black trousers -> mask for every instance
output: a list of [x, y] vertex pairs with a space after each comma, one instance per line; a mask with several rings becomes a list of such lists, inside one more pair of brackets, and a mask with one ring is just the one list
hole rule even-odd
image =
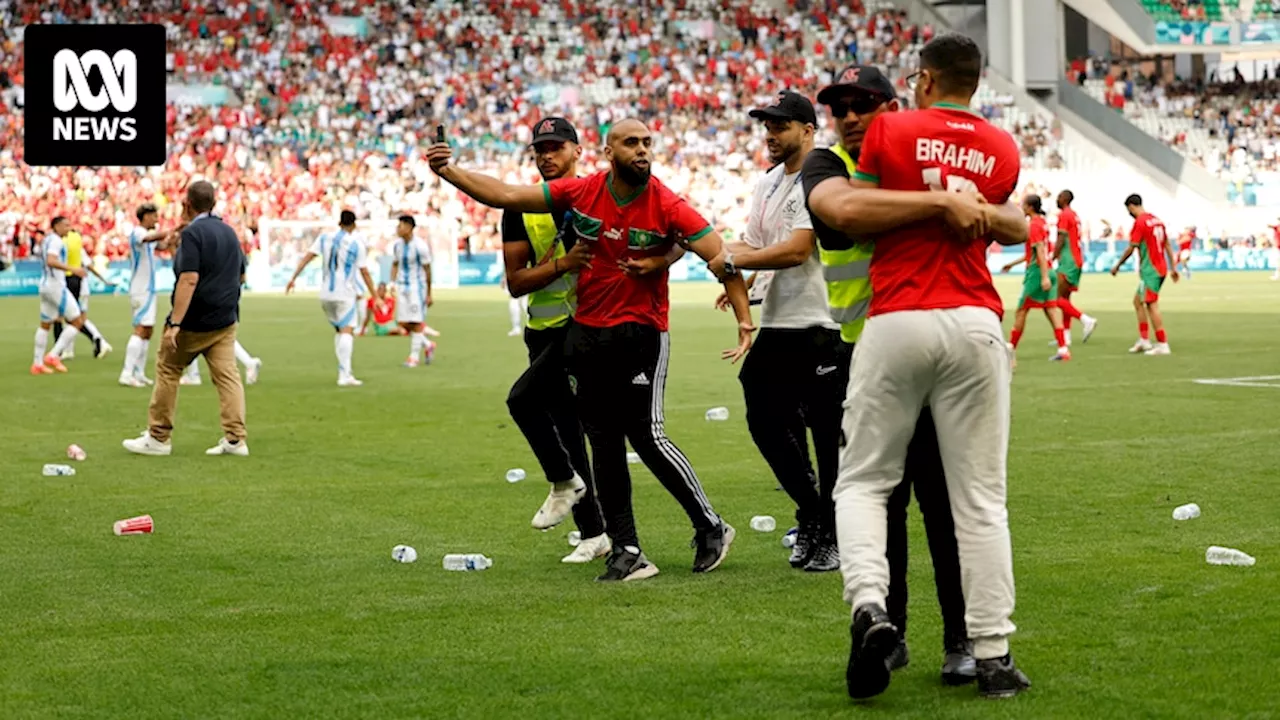
[[[760, 331], [738, 375], [744, 392], [748, 428], [755, 443], [781, 485], [797, 505], [797, 524], [813, 528], [825, 535], [835, 534], [833, 492], [838, 472], [843, 398], [848, 379], [851, 346], [841, 340], [839, 330], [813, 327], [802, 329], [765, 328]], [[817, 473], [810, 461], [808, 437], [811, 432]]]
[[570, 372], [576, 381], [579, 413], [591, 445], [598, 494], [608, 530], [615, 547], [639, 546], [632, 504], [631, 481], [625, 454], [627, 441], [670, 494], [680, 503], [696, 529], [710, 529], [721, 522], [711, 505], [688, 459], [665, 434], [663, 405], [669, 355], [669, 335], [650, 326], [631, 323], [605, 328], [594, 328], [573, 323], [570, 327], [565, 348]]
[[573, 510], [575, 523], [584, 538], [595, 537], [605, 532], [604, 520], [598, 502], [584, 437], [566, 367], [564, 354], [567, 326], [540, 330], [526, 330], [524, 336], [530, 363], [529, 368], [517, 379], [508, 396], [507, 403], [511, 416], [526, 438], [549, 482], [570, 480], [575, 472], [586, 482], [587, 492]]
[[890, 574], [890, 584], [886, 610], [905, 637], [906, 632], [908, 593], [906, 580], [908, 563], [907, 511], [913, 487], [921, 511], [933, 566], [936, 590], [944, 628], [944, 640], [967, 638], [964, 618], [965, 608], [954, 523], [933, 419], [929, 408], [925, 407], [922, 411], [907, 452], [903, 480], [890, 496], [887, 514], [888, 525], [887, 550]]

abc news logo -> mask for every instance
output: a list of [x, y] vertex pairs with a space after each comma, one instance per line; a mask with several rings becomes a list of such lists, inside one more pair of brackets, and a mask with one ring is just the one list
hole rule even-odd
[[34, 25], [27, 27], [23, 41], [26, 72], [25, 137], [25, 162], [35, 166], [149, 166], [165, 164], [166, 155], [165, 90], [165, 30], [159, 25]]

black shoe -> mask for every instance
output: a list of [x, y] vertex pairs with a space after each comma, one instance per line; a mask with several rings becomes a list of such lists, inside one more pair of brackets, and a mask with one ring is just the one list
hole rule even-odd
[[93, 338], [94, 350], [94, 358], [96, 359], [101, 358], [103, 354], [102, 340], [99, 336], [99, 338]]
[[606, 561], [606, 573], [596, 578], [596, 582], [624, 582], [649, 578], [658, 574], [659, 570], [635, 546], [628, 546], [624, 548], [614, 548]]
[[808, 564], [815, 547], [815, 529], [802, 523], [798, 528], [795, 537], [795, 542], [789, 560], [790, 565], [795, 568], [802, 568]]
[[956, 686], [972, 683], [977, 677], [977, 665], [972, 653], [972, 644], [969, 640], [960, 638], [949, 638], [944, 640], [945, 654], [944, 662], [941, 673], [943, 683], [947, 685]]
[[816, 543], [809, 561], [803, 569], [807, 572], [828, 572], [838, 570], [840, 566], [839, 550], [833, 538], [820, 540]]
[[905, 667], [909, 664], [909, 652], [908, 647], [904, 640], [900, 640], [886, 660], [886, 666], [890, 672], [898, 670]]
[[696, 573], [704, 573], [712, 571], [718, 567], [726, 556], [737, 532], [727, 523], [722, 521], [717, 527], [704, 530], [697, 530], [691, 544], [695, 549], [695, 556], [692, 571]]
[[1003, 657], [976, 661], [979, 693], [984, 697], [994, 699], [1010, 698], [1030, 688], [1031, 684], [1027, 676], [1016, 667], [1010, 654]]
[[848, 693], [854, 699], [865, 699], [882, 693], [889, 686], [890, 676], [887, 660], [898, 644], [899, 633], [882, 607], [874, 604], [859, 606], [855, 611], [851, 628], [851, 649], [846, 674]]

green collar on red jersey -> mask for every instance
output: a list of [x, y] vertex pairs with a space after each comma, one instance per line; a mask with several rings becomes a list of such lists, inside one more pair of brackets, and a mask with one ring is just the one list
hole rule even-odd
[[618, 206], [623, 207], [637, 199], [647, 188], [647, 182], [636, 190], [629, 196], [625, 198], [617, 196], [612, 184], [613, 174], [611, 170], [606, 178], [606, 186]]
[[945, 102], [938, 102], [929, 107], [934, 108], [956, 110], [962, 111], [971, 114], [980, 116], [978, 113], [969, 107], [955, 103]]

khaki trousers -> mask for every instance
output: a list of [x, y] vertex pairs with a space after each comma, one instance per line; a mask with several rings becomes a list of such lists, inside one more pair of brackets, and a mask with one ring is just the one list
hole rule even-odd
[[1013, 633], [1014, 581], [1006, 499], [1006, 465], [1010, 420], [1010, 360], [997, 314], [985, 308], [964, 307], [944, 310], [893, 312], [869, 318], [855, 349], [845, 405], [844, 430], [847, 438], [834, 495], [845, 599], [855, 607], [868, 603], [885, 604], [891, 579], [886, 554], [886, 508], [890, 496], [903, 479], [906, 453], [924, 404], [931, 405], [954, 521], [966, 610], [965, 622], [979, 660], [1007, 654], [1007, 637]]
[[179, 331], [176, 348], [169, 347], [162, 341], [157, 355], [155, 384], [149, 408], [149, 432], [152, 437], [161, 442], [168, 442], [171, 436], [178, 395], [180, 377], [188, 365], [199, 357], [204, 356], [208, 365], [211, 377], [219, 395], [221, 423], [226, 438], [231, 441], [242, 441], [246, 439], [244, 394], [234, 352], [237, 324], [226, 328], [209, 332]]

